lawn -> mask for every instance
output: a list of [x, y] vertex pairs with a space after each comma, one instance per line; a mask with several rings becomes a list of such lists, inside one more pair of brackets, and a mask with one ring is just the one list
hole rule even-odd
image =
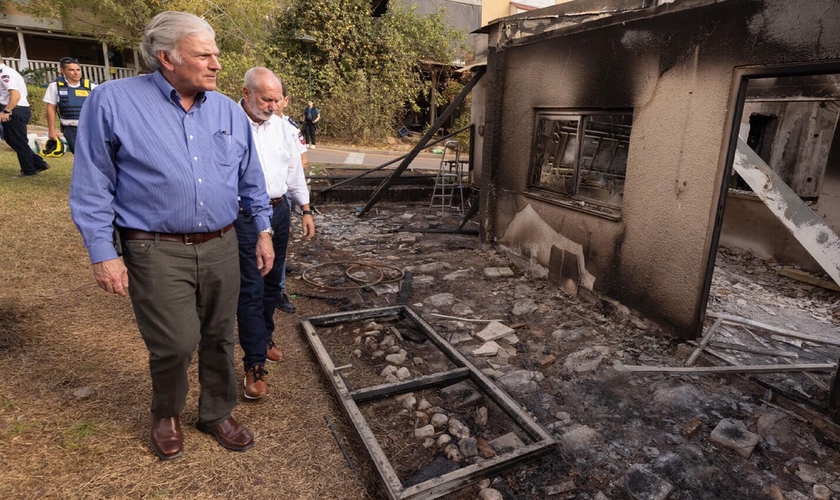
[[[0, 498], [206, 498], [357, 499], [374, 497], [370, 469], [356, 458], [357, 469], [350, 471], [323, 419], [328, 413], [342, 436], [350, 434], [323, 381], [320, 369], [300, 336], [296, 316], [278, 314], [277, 319], [288, 361], [271, 367], [272, 396], [261, 402], [240, 404], [233, 414], [256, 434], [257, 446], [245, 453], [229, 452], [193, 427], [197, 419], [197, 366], [190, 371], [192, 388], [182, 421], [185, 434], [185, 456], [167, 463], [156, 459], [147, 445], [150, 388], [146, 350], [138, 334], [129, 299], [106, 294], [95, 286], [83, 242], [71, 221], [67, 200], [73, 155], [48, 160], [52, 168], [36, 178], [13, 178], [19, 167], [11, 150], [4, 143], [0, 148], [0, 269], [0, 372], [6, 374], [0, 383]], [[320, 305], [300, 301], [299, 314], [321, 314]], [[242, 371], [237, 350], [237, 370]]]

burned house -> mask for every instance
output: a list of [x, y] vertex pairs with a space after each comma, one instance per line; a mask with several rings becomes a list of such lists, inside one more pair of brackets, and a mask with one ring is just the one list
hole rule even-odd
[[[840, 181], [840, 139], [836, 129], [840, 99], [840, 4], [831, 0], [786, 1], [782, 0], [581, 0], [497, 20], [481, 30], [487, 35], [487, 71], [475, 93], [473, 117], [477, 127], [476, 163], [481, 181], [482, 238], [547, 269], [550, 279], [569, 289], [589, 289], [619, 301], [675, 328], [679, 335], [692, 336], [701, 330], [719, 242], [812, 269], [823, 268], [833, 277], [840, 271]], [[740, 138], [757, 154], [754, 161], [769, 166], [791, 191], [789, 207], [769, 211], [767, 198], [735, 174]], [[803, 236], [795, 228], [813, 222], [822, 228]], [[814, 212], [803, 223], [804, 206]]]

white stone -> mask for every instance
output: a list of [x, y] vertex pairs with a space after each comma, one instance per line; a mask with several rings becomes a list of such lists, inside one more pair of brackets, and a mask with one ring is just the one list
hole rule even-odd
[[449, 434], [459, 439], [470, 437], [470, 430], [461, 422], [457, 419], [453, 418], [449, 420], [448, 425]]
[[362, 354], [362, 351], [359, 349], [355, 349], [352, 353], [354, 357], [359, 358], [361, 358]]
[[486, 342], [498, 339], [514, 333], [514, 330], [500, 322], [494, 321], [487, 324], [488, 325], [474, 336], [479, 339]]
[[402, 406], [406, 409], [410, 410], [414, 410], [413, 409], [416, 403], [416, 399], [413, 395], [411, 396], [406, 398], [401, 401]]
[[472, 273], [471, 269], [465, 269], [461, 270], [458, 270], [448, 274], [442, 278], [446, 281], [452, 281], [461, 279], [469, 277]]
[[421, 411], [424, 411], [429, 409], [433, 406], [424, 398], [422, 398], [418, 404], [417, 409]]
[[497, 355], [500, 349], [499, 344], [494, 341], [490, 341], [485, 343], [480, 347], [472, 351], [473, 356], [487, 357], [491, 357]]
[[434, 438], [430, 437], [424, 440], [423, 445], [424, 448], [429, 448], [435, 445], [436, 442]]
[[433, 437], [435, 433], [434, 427], [431, 424], [418, 428], [414, 430], [415, 437], [424, 439]]
[[595, 370], [610, 352], [609, 348], [605, 346], [594, 346], [577, 351], [567, 356], [564, 363], [565, 368], [578, 373], [591, 371]]
[[455, 444], [449, 444], [444, 448], [444, 452], [447, 458], [455, 462], [460, 462], [464, 458], [459, 449]]
[[482, 427], [486, 426], [488, 421], [488, 411], [486, 407], [480, 407], [476, 412], [475, 421], [476, 425]]
[[504, 500], [503, 495], [497, 490], [490, 488], [486, 488], [479, 491], [480, 500]]
[[437, 442], [437, 446], [441, 448], [443, 448], [450, 444], [452, 440], [451, 436], [447, 434], [443, 434], [438, 437]]
[[572, 452], [591, 448], [593, 442], [601, 438], [599, 433], [593, 429], [585, 425], [576, 425], [565, 431], [563, 435], [559, 437], [558, 441], [561, 449], [565, 451]]
[[505, 374], [498, 378], [498, 382], [503, 385], [506, 389], [515, 394], [522, 395], [536, 392], [539, 388], [538, 382], [544, 378], [543, 374], [539, 372], [533, 372], [529, 370], [514, 370]]
[[824, 485], [820, 484], [814, 484], [812, 489], [812, 493], [814, 500], [830, 500], [831, 496], [831, 490]]
[[380, 374], [381, 377], [386, 377], [389, 375], [395, 374], [398, 369], [395, 366], [391, 365], [387, 365], [382, 371]]
[[511, 432], [490, 441], [489, 443], [496, 452], [503, 453], [525, 446], [524, 442], [514, 433]]
[[407, 353], [404, 349], [397, 352], [399, 353], [390, 354], [385, 357], [386, 362], [395, 365], [402, 365], [406, 361], [407, 357]]
[[449, 293], [441, 293], [430, 296], [427, 300], [432, 307], [439, 307], [452, 306], [455, 302], [455, 298], [453, 294]]
[[435, 413], [431, 418], [430, 423], [436, 428], [441, 428], [447, 425], [449, 418], [446, 414], [439, 413]]
[[406, 380], [412, 377], [410, 370], [406, 367], [402, 367], [397, 370], [396, 375], [399, 380]]

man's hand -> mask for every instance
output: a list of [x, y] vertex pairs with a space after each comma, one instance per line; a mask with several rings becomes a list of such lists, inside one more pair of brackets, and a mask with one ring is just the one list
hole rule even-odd
[[259, 233], [256, 248], [256, 254], [257, 266], [262, 277], [263, 277], [269, 273], [273, 266], [275, 256], [273, 247], [272, 236], [267, 233]]
[[48, 138], [52, 140], [58, 140], [59, 134], [58, 130], [50, 129], [48, 133]]
[[128, 280], [127, 270], [122, 260], [118, 258], [92, 264], [94, 277], [99, 287], [109, 293], [114, 293], [123, 296], [127, 296]]
[[5, 113], [0, 113], [0, 122], [6, 122], [10, 120], [11, 118], [11, 114]]
[[312, 215], [307, 214], [302, 216], [302, 232], [304, 239], [308, 240], [315, 236], [315, 228], [314, 219]]

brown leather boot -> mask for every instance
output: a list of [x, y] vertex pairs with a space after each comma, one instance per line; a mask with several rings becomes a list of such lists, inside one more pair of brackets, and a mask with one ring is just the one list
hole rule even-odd
[[283, 351], [274, 343], [273, 339], [268, 340], [266, 360], [272, 362], [279, 362], [283, 360], [285, 356]]
[[268, 395], [268, 385], [264, 379], [267, 373], [263, 365], [256, 365], [246, 370], [246, 375], [244, 383], [244, 396], [248, 399], [260, 399]]
[[178, 416], [164, 418], [156, 416], [152, 413], [149, 437], [150, 445], [155, 454], [162, 460], [169, 460], [181, 456], [183, 449], [183, 437]]

